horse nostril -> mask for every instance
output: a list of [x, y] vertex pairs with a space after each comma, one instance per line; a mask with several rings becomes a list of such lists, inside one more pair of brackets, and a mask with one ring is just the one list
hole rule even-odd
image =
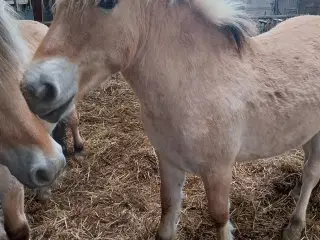
[[53, 181], [54, 177], [52, 173], [48, 168], [42, 167], [37, 167], [32, 170], [30, 174], [31, 179], [35, 185], [40, 186], [46, 186], [50, 184]]
[[39, 182], [49, 182], [50, 180], [49, 174], [48, 174], [47, 170], [43, 169], [40, 169], [36, 171], [36, 178], [38, 181]]
[[57, 99], [58, 95], [58, 91], [57, 87], [53, 84], [49, 82], [46, 82], [35, 85], [37, 84], [23, 85], [23, 93], [27, 100], [31, 100], [32, 98], [35, 100], [39, 100], [45, 102], [51, 102]]
[[[51, 81], [40, 81], [40, 82], [39, 86], [34, 88], [34, 94], [36, 98], [42, 101], [52, 101], [56, 99], [58, 95], [58, 90], [56, 86], [52, 83], [53, 81], [53, 80]], [[44, 75], [46, 74], [40, 74], [40, 79], [47, 78], [49, 77]]]

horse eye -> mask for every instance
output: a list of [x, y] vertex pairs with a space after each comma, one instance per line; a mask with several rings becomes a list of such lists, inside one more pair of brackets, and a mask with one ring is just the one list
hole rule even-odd
[[117, 5], [118, 1], [119, 0], [100, 0], [99, 4], [98, 6], [104, 9], [112, 9]]

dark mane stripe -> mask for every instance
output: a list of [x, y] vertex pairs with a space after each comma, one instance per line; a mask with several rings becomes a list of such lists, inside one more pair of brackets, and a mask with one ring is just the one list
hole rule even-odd
[[257, 29], [256, 25], [249, 15], [245, 12], [243, 3], [236, 0], [184, 0], [185, 2], [190, 4], [194, 6], [205, 18], [215, 25], [220, 29], [229, 37], [231, 36], [236, 45], [238, 51], [240, 52], [249, 41], [252, 37], [257, 35]]

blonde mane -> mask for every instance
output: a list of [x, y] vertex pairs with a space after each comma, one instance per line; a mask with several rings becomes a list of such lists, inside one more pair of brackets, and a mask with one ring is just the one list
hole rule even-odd
[[0, 70], [1, 78], [0, 82], [12, 80], [12, 78], [16, 78], [17, 71], [21, 73], [26, 64], [28, 57], [28, 49], [26, 43], [23, 39], [20, 33], [18, 26], [17, 15], [13, 9], [8, 3], [3, 0], [0, 0], [0, 58], [1, 66]]
[[[214, 24], [219, 28], [224, 30], [231, 35], [235, 42], [239, 51], [242, 50], [243, 46], [248, 42], [250, 38], [257, 35], [257, 28], [255, 23], [246, 12], [244, 9], [246, 7], [244, 3], [237, 0], [183, 0], [187, 2], [196, 9], [210, 22]], [[180, 0], [169, 0], [171, 5]]]
[[[228, 35], [230, 34], [235, 42], [238, 49], [240, 51], [242, 50], [244, 45], [248, 43], [250, 38], [258, 34], [257, 27], [255, 23], [251, 18], [249, 14], [245, 10], [246, 6], [244, 2], [240, 0], [166, 0], [169, 6], [173, 6], [182, 2], [187, 3], [205, 17], [206, 20], [215, 25], [220, 29], [225, 31]], [[146, 0], [148, 4], [153, 1], [160, 1], [158, 0]]]
[[[169, 6], [172, 6], [179, 3], [183, 2], [188, 4], [203, 15], [208, 21], [215, 25], [219, 28], [223, 30], [229, 35], [233, 38], [239, 51], [242, 50], [243, 46], [247, 43], [251, 37], [257, 35], [257, 29], [256, 24], [252, 20], [245, 10], [245, 5], [243, 1], [237, 0], [166, 0]], [[76, 0], [67, 0], [68, 10], [73, 11], [75, 10], [80, 11], [84, 10], [88, 6], [97, 5], [99, 1], [97, 0], [84, 0], [80, 1]], [[153, 1], [162, 1], [160, 0], [145, 0], [147, 4], [151, 3]], [[57, 7], [60, 1], [57, 0], [53, 7]]]

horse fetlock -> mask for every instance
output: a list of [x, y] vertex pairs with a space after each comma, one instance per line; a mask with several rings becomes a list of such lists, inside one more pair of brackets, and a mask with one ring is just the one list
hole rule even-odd
[[76, 153], [79, 152], [83, 152], [84, 150], [84, 144], [82, 143], [80, 144], [74, 144], [74, 150]]
[[218, 239], [221, 240], [233, 240], [233, 234], [234, 228], [230, 221], [228, 221], [226, 225], [218, 230]]
[[288, 225], [285, 229], [283, 233], [283, 240], [300, 240], [301, 234], [306, 225], [305, 221], [302, 221], [301, 219], [294, 217], [293, 217]]
[[219, 212], [216, 208], [214, 212], [212, 208], [209, 208], [209, 211], [211, 218], [215, 225], [217, 229], [222, 229], [228, 226], [229, 218], [229, 213], [228, 211], [224, 212], [223, 211]]
[[176, 239], [176, 233], [174, 232], [175, 233], [164, 232], [159, 229], [155, 237], [155, 240], [172, 240]]
[[20, 227], [16, 228], [13, 229], [6, 225], [6, 223], [5, 222], [4, 226], [8, 239], [11, 240], [29, 240], [30, 238], [30, 230], [29, 226], [27, 222], [24, 222]]
[[288, 228], [286, 228], [283, 233], [283, 235], [282, 239], [285, 240], [300, 240], [301, 233], [302, 232], [296, 229]]
[[173, 240], [176, 238], [177, 224], [177, 223], [172, 224], [171, 222], [165, 220], [169, 220], [163, 216], [160, 223], [157, 233], [156, 238], [158, 240]]

